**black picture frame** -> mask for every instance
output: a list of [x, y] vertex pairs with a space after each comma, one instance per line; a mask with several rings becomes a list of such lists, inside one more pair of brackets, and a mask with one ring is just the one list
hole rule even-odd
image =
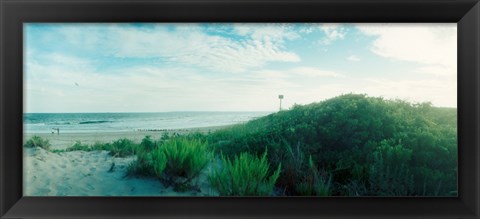
[[[479, 131], [480, 93], [480, 5], [478, 0], [321, 0], [179, 0], [116, 0], [0, 0], [1, 37], [0, 74], [0, 218], [160, 218], [164, 217], [203, 218], [303, 218], [307, 217], [322, 218], [351, 218], [355, 217], [376, 218], [416, 217], [421, 218], [480, 218], [480, 162]], [[248, 197], [164, 197], [22, 197], [22, 158], [23, 90], [22, 57], [23, 47], [22, 34], [24, 22], [357, 22], [454, 22], [458, 24], [458, 91], [459, 197], [453, 197], [327, 197], [323, 198], [309, 197], [287, 197], [283, 198], [265, 197], [256, 198]]]

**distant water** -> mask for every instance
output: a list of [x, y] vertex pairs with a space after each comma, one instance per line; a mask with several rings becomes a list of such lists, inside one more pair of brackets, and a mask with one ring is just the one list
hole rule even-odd
[[24, 113], [24, 132], [29, 133], [50, 133], [53, 128], [59, 128], [61, 132], [66, 133], [91, 132], [105, 132], [132, 131], [142, 129], [179, 129], [203, 127], [218, 126], [235, 124], [245, 122], [255, 118], [270, 114], [272, 112], [166, 112], [162, 113]]

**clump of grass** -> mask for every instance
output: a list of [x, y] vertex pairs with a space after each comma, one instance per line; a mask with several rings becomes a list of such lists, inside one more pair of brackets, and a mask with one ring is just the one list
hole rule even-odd
[[183, 138], [173, 138], [168, 141], [161, 147], [167, 159], [167, 164], [165, 170], [166, 174], [170, 176], [175, 178], [180, 177], [184, 177], [188, 181], [189, 181], [198, 175], [206, 166], [212, 158], [212, 153], [208, 149], [208, 145], [204, 142], [197, 140], [193, 139], [191, 140]]
[[88, 145], [80, 143], [82, 142], [80, 141], [76, 141], [74, 145], [64, 150], [68, 152], [71, 151], [91, 151], [94, 149]]
[[133, 175], [154, 176], [161, 177], [166, 164], [165, 154], [157, 147], [157, 143], [153, 140], [147, 134], [142, 140], [139, 147], [135, 152], [138, 158], [134, 162], [130, 163], [127, 169], [127, 175]]
[[50, 149], [49, 151], [53, 153], [61, 153], [65, 152], [65, 149]]
[[125, 157], [135, 155], [136, 153], [139, 149], [139, 145], [128, 139], [125, 138], [114, 141], [111, 145], [104, 145], [103, 148], [110, 149], [110, 153], [112, 156], [119, 157]]
[[142, 140], [140, 144], [141, 148], [148, 151], [152, 151], [156, 146], [156, 142], [150, 138], [152, 137], [148, 135], [146, 136], [145, 136]]
[[170, 139], [170, 135], [166, 132], [165, 131], [162, 135], [160, 140], [162, 141], [166, 141], [166, 140]]
[[111, 143], [106, 143], [96, 142], [91, 146], [92, 150], [101, 150], [110, 151], [111, 154], [112, 148], [113, 148]]
[[268, 196], [272, 194], [275, 183], [279, 176], [281, 169], [281, 165], [278, 166], [277, 170], [273, 172], [273, 174], [268, 177], [270, 167], [267, 161], [267, 151], [259, 158], [247, 153], [242, 153], [238, 156], [235, 156], [233, 161], [222, 155], [221, 160], [221, 164], [216, 166], [209, 176], [209, 180], [213, 187], [217, 189], [220, 195], [225, 196]]
[[153, 176], [163, 180], [166, 184], [174, 186], [174, 190], [184, 190], [187, 188], [192, 188], [191, 181], [201, 173], [211, 159], [212, 153], [209, 151], [206, 143], [198, 140], [192, 140], [184, 138], [176, 137], [167, 141], [160, 147], [156, 147], [151, 151], [143, 149], [138, 151], [136, 160], [129, 165], [127, 175], [136, 175]]
[[[110, 155], [117, 157], [125, 157], [134, 155], [139, 154], [143, 151], [152, 151], [156, 146], [156, 142], [152, 140], [150, 136], [145, 136], [145, 137], [140, 144], [136, 144], [131, 140], [125, 138], [114, 141], [111, 143], [103, 143], [97, 142], [92, 145], [82, 144], [81, 141], [76, 141], [75, 144], [68, 148], [63, 150], [54, 150], [57, 154], [58, 152], [81, 151], [96, 151], [105, 150], [110, 152]], [[26, 142], [30, 145], [33, 143]]]
[[331, 195], [331, 182], [332, 178], [330, 174], [327, 180], [326, 177], [322, 177], [319, 172], [317, 167], [314, 163], [311, 156], [310, 156], [308, 161], [309, 167], [311, 173], [304, 177], [303, 181], [298, 184], [295, 189], [300, 195], [307, 196], [327, 196]]
[[24, 147], [31, 148], [39, 147], [44, 149], [49, 150], [51, 145], [48, 139], [45, 139], [38, 136], [34, 136], [27, 140], [27, 141], [24, 145]]
[[149, 152], [145, 150], [140, 151], [137, 155], [137, 159], [133, 162], [129, 164], [127, 171], [127, 175], [134, 175], [153, 176], [159, 178], [163, 178], [163, 172], [166, 166], [167, 160], [165, 154], [161, 148], [156, 148]]
[[56, 149], [50, 150], [51, 152], [56, 153], [64, 152], [77, 151], [99, 151], [104, 150], [111, 151], [112, 149], [112, 147], [110, 143], [100, 143], [98, 142], [92, 145], [83, 144], [81, 141], [76, 141], [71, 147], [64, 149]]

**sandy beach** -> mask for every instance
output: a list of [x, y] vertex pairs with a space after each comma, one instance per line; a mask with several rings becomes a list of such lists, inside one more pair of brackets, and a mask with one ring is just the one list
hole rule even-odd
[[[39, 148], [24, 148], [24, 196], [31, 196], [212, 196], [217, 195], [207, 182], [207, 176], [210, 166], [205, 169], [196, 180], [200, 191], [175, 192], [172, 187], [165, 187], [158, 179], [142, 177], [126, 177], [127, 166], [137, 158], [135, 156], [120, 158], [111, 156], [108, 151], [76, 151], [55, 153]], [[28, 134], [24, 136], [26, 140], [35, 135], [48, 139], [52, 149], [64, 149], [73, 145], [77, 140], [85, 144], [92, 144], [96, 142], [110, 142], [123, 138], [127, 138], [139, 143], [146, 135], [150, 135], [153, 139], [159, 139], [163, 133], [159, 131], [133, 131], [131, 132], [83, 133], [37, 134]], [[181, 134], [195, 131], [206, 132], [215, 130], [222, 127], [211, 127], [174, 131]]]
[[160, 139], [162, 135], [166, 132], [170, 135], [174, 133], [181, 134], [196, 132], [206, 133], [214, 131], [229, 126], [214, 126], [212, 127], [206, 127], [183, 129], [174, 129], [166, 131], [133, 131], [111, 132], [103, 132], [81, 133], [62, 133], [60, 130], [60, 134], [54, 133], [28, 133], [24, 134], [24, 143], [33, 136], [38, 136], [43, 138], [48, 139], [53, 149], [64, 149], [70, 147], [77, 141], [79, 141], [84, 144], [105, 143], [111, 142], [122, 138], [126, 138], [138, 143], [147, 135], [151, 136], [152, 139], [156, 140]]

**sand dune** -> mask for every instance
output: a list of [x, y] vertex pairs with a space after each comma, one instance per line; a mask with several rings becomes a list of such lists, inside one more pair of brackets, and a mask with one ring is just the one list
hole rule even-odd
[[[53, 153], [40, 148], [24, 148], [24, 195], [27, 196], [206, 196], [217, 195], [209, 186], [206, 180], [206, 174], [208, 167], [200, 176], [198, 180], [200, 191], [175, 192], [171, 187], [166, 188], [158, 179], [151, 178], [126, 177], [126, 169], [129, 163], [133, 161], [136, 157], [120, 158], [116, 158], [109, 155], [107, 151], [94, 151], [90, 152], [80, 151]], [[111, 164], [114, 163], [113, 169]]]

